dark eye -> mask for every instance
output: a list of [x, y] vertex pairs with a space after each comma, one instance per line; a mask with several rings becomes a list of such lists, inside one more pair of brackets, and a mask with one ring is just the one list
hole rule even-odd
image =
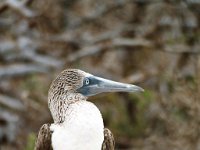
[[90, 82], [88, 78], [85, 78], [85, 85], [89, 85]]

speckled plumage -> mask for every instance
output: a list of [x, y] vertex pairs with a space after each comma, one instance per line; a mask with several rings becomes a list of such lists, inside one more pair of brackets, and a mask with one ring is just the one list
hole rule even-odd
[[68, 110], [69, 105], [75, 102], [82, 100], [86, 100], [88, 98], [76, 92], [76, 89], [82, 86], [82, 81], [85, 74], [83, 71], [75, 69], [67, 69], [69, 70], [65, 70], [59, 74], [56, 78], [52, 83], [49, 90], [48, 95], [48, 105], [55, 123], [61, 123], [64, 121], [67, 114], [66, 113], [67, 108]]

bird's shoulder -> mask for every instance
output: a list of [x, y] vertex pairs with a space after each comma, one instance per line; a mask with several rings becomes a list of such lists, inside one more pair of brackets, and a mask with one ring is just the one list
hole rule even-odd
[[44, 124], [40, 129], [38, 135], [35, 145], [35, 149], [33, 150], [53, 150], [51, 143], [51, 132], [50, 128], [51, 124]]
[[108, 128], [104, 128], [104, 140], [102, 146], [102, 150], [114, 150], [115, 144], [114, 137], [112, 133]]

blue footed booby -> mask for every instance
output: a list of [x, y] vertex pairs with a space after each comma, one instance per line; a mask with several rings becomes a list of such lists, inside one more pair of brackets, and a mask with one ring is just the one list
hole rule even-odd
[[102, 116], [98, 108], [92, 103], [86, 100], [88, 97], [104, 92], [139, 92], [144, 90], [142, 88], [135, 85], [127, 84], [113, 81], [92, 75], [81, 70], [75, 69], [67, 69], [60, 73], [52, 83], [49, 90], [48, 95], [48, 104], [51, 114], [53, 118], [54, 122], [53, 124], [44, 124], [41, 128], [39, 132], [35, 147], [35, 150], [79, 150], [85, 149], [86, 150], [114, 150], [114, 139], [112, 134], [109, 129], [105, 128], [104, 127]]

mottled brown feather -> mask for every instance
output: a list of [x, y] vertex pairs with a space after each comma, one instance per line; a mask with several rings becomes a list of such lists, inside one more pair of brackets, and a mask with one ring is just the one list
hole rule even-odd
[[104, 128], [104, 140], [102, 146], [102, 150], [114, 150], [115, 144], [114, 137], [112, 133], [108, 128]]
[[84, 100], [88, 99], [84, 96], [76, 92], [76, 89], [81, 87], [83, 85], [84, 73], [83, 71], [76, 69], [66, 69], [60, 73], [52, 83], [49, 90], [48, 95], [48, 105], [54, 121], [54, 123], [60, 123], [64, 122], [66, 115], [66, 113], [65, 113], [68, 108], [69, 105], [79, 100]]
[[44, 124], [40, 129], [38, 135], [35, 145], [35, 149], [33, 150], [53, 150], [52, 146], [51, 145], [51, 137], [50, 124]]

